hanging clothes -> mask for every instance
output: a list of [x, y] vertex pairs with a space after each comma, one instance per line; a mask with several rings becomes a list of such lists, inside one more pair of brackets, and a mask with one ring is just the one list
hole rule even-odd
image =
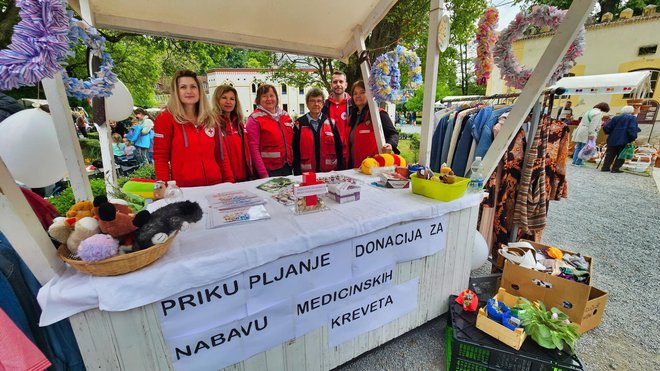
[[541, 230], [545, 227], [547, 211], [546, 206], [547, 197], [546, 192], [546, 178], [545, 167], [547, 140], [547, 131], [549, 116], [546, 116], [539, 125], [530, 144], [530, 149], [527, 155], [527, 166], [523, 170], [520, 182], [519, 193], [517, 198], [513, 222], [519, 226], [519, 231], [523, 233]]
[[570, 130], [568, 125], [564, 122], [560, 120], [552, 120], [548, 128], [546, 167], [546, 185], [548, 200], [553, 200], [557, 201], [568, 197], [568, 184], [566, 176], [566, 166], [569, 152], [570, 136]]
[[493, 227], [494, 243], [491, 247], [491, 253], [493, 257], [497, 257], [497, 251], [501, 245], [509, 243], [509, 233], [513, 225], [513, 218], [519, 181], [522, 169], [522, 165], [525, 153], [526, 144], [525, 133], [520, 129], [509, 146], [499, 165], [501, 171], [493, 173], [486, 184], [485, 190], [490, 194], [489, 198], [483, 202], [491, 207], [496, 208]]
[[41, 309], [36, 300], [36, 296], [41, 286], [32, 273], [15, 251], [0, 230], [0, 306], [20, 329], [41, 351], [52, 364], [51, 370], [84, 371], [85, 367], [74, 335], [69, 320], [63, 320], [46, 327], [39, 327], [38, 323], [41, 313]]
[[0, 333], [0, 370], [18, 370], [39, 371], [47, 369], [51, 364], [41, 351], [26, 336], [12, 321], [2, 309], [0, 309], [0, 328], [2, 329]]

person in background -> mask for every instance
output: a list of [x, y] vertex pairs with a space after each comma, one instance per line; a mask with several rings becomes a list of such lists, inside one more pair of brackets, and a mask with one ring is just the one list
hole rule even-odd
[[313, 171], [318, 173], [344, 169], [343, 146], [339, 131], [334, 121], [322, 113], [325, 98], [322, 90], [318, 88], [311, 88], [306, 94], [305, 99], [309, 112], [301, 117], [295, 122], [293, 138], [293, 170], [295, 175], [299, 175], [305, 172]]
[[171, 82], [171, 94], [165, 110], [156, 117], [154, 129], [154, 161], [156, 180], [166, 181], [175, 180], [179, 186], [185, 187], [205, 186], [234, 181], [228, 157], [222, 146], [219, 130], [208, 103], [200, 80], [194, 72], [187, 70], [176, 71]]
[[116, 134], [112, 134], [112, 148], [114, 156], [116, 156], [120, 157], [125, 155], [125, 150], [126, 146], [123, 141], [123, 139], [119, 134], [115, 133]]
[[257, 107], [247, 120], [246, 128], [248, 133], [248, 139], [250, 154], [256, 175], [260, 178], [291, 175], [293, 159], [292, 149], [293, 131], [293, 123], [287, 113], [278, 107], [279, 100], [275, 87], [269, 84], [263, 84], [258, 88], [255, 103]]
[[146, 110], [142, 108], [135, 108], [134, 113], [135, 117], [137, 118], [139, 127], [141, 128], [139, 132], [134, 133], [130, 140], [134, 142], [138, 152], [138, 157], [142, 159], [142, 163], [152, 163], [150, 152], [153, 152], [152, 148], [153, 146], [153, 131], [154, 123], [150, 118]]
[[135, 147], [132, 142], [131, 142], [126, 138], [123, 139], [125, 145], [124, 150], [124, 155], [129, 156], [133, 156], [135, 151]]
[[610, 171], [613, 173], [622, 173], [620, 169], [625, 160], [617, 158], [620, 153], [628, 143], [634, 142], [637, 138], [637, 135], [640, 130], [638, 126], [637, 119], [634, 113], [634, 107], [630, 106], [624, 106], [621, 110], [621, 114], [610, 119], [603, 127], [604, 132], [608, 134], [607, 143], [607, 147], [601, 171], [605, 172]]
[[75, 123], [76, 127], [78, 131], [83, 137], [87, 138], [88, 135], [87, 130], [87, 125], [83, 116], [79, 114], [78, 113]]
[[609, 112], [610, 108], [608, 104], [603, 102], [597, 104], [589, 111], [584, 114], [577, 128], [573, 132], [572, 137], [572, 141], [575, 142], [575, 148], [573, 156], [572, 165], [577, 166], [583, 166], [583, 160], [577, 156], [589, 139], [595, 139], [602, 125], [603, 114]]
[[348, 156], [348, 134], [349, 130], [348, 123], [348, 115], [352, 105], [351, 96], [345, 92], [348, 87], [347, 79], [345, 73], [341, 71], [334, 71], [332, 75], [331, 86], [331, 90], [322, 110], [324, 115], [334, 121], [339, 131], [343, 146], [344, 151], [343, 155], [345, 160]]
[[571, 101], [567, 101], [564, 106], [559, 108], [556, 119], [559, 120], [564, 121], [569, 120], [572, 118], [573, 112], [572, 108], [572, 103]]
[[[351, 92], [353, 103], [349, 116], [349, 125], [350, 131], [348, 137], [348, 153], [347, 168], [351, 168], [360, 166], [363, 160], [368, 157], [379, 153], [376, 140], [374, 126], [370, 117], [370, 112], [367, 98], [365, 85], [362, 80], [358, 80], [352, 85]], [[392, 152], [399, 154], [397, 147], [398, 143], [398, 134], [388, 114], [383, 110], [379, 108], [379, 112], [386, 143], [381, 150], [383, 152]]]
[[253, 178], [251, 161], [248, 143], [248, 137], [243, 122], [244, 119], [241, 106], [236, 89], [228, 85], [222, 85], [216, 88], [213, 97], [213, 113], [218, 123], [220, 130], [224, 147], [228, 155], [234, 179], [237, 182], [249, 180]]
[[126, 135], [127, 139], [132, 142], [135, 147], [134, 155], [140, 165], [141, 166], [148, 163], [148, 154], [149, 138], [141, 134], [142, 128], [137, 118], [133, 118], [131, 121], [131, 127]]
[[109, 120], [109, 125], [111, 129], [111, 133], [114, 134], [118, 134], [123, 138], [127, 132], [126, 128], [122, 122], [118, 122], [113, 120]]

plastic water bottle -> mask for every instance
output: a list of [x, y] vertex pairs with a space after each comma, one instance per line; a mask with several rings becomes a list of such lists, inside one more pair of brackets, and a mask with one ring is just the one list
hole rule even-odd
[[484, 178], [482, 164], [482, 157], [476, 157], [471, 166], [471, 173], [470, 180], [468, 184], [468, 191], [476, 193], [482, 191], [484, 186]]
[[164, 197], [167, 203], [172, 203], [179, 202], [184, 200], [183, 191], [176, 185], [176, 181], [172, 180], [167, 182], [167, 186]]

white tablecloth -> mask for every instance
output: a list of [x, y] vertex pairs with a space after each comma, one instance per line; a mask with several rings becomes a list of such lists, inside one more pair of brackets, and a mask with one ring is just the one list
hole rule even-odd
[[95, 277], [80, 273], [68, 266], [65, 272], [51, 280], [39, 291], [38, 300], [42, 310], [40, 325], [45, 326], [86, 310], [96, 308], [108, 311], [123, 311], [153, 303], [190, 288], [209, 284], [275, 260], [281, 257], [304, 252], [317, 247], [331, 244], [375, 231], [401, 222], [438, 217], [446, 213], [477, 205], [481, 200], [481, 194], [468, 194], [451, 202], [441, 202], [413, 194], [410, 189], [396, 190], [376, 187], [367, 184], [376, 179], [359, 174], [354, 170], [346, 170], [341, 173], [364, 181], [360, 201], [341, 204], [328, 200], [327, 205], [331, 210], [303, 215], [294, 215], [291, 210], [272, 199], [270, 193], [255, 188], [266, 180], [234, 184], [222, 184], [208, 187], [184, 188], [184, 198], [199, 202], [203, 209], [209, 207], [204, 196], [217, 192], [245, 189], [264, 197], [271, 219], [257, 221], [214, 229], [206, 229], [205, 219], [179, 234], [165, 255], [153, 264], [138, 271], [116, 277]]

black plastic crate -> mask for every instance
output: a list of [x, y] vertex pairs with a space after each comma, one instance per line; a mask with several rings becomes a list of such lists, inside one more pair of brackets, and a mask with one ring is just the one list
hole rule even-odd
[[[459, 371], [575, 371], [583, 370], [583, 367], [577, 356], [568, 354], [567, 352], [542, 348], [530, 338], [526, 339], [519, 351], [509, 347], [505, 344], [476, 328], [476, 322], [477, 312], [471, 312], [463, 311], [462, 306], [454, 301], [457, 296], [450, 296], [448, 325], [446, 331], [447, 369]], [[479, 307], [485, 306], [485, 301], [480, 301]]]

